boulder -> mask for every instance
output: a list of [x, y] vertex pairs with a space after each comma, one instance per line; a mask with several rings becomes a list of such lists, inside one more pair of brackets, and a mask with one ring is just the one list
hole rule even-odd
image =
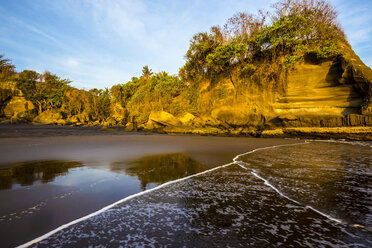
[[78, 117], [75, 115], [67, 117], [67, 122], [70, 123], [78, 123], [79, 121]]
[[148, 124], [147, 122], [146, 127], [148, 127], [155, 124], [165, 126], [179, 126], [182, 124], [181, 121], [171, 114], [167, 112], [163, 111], [157, 111], [155, 112], [151, 112], [150, 114]]
[[110, 117], [110, 118], [107, 119], [101, 124], [106, 127], [113, 126], [117, 126], [117, 121], [114, 119]]
[[67, 122], [70, 123], [85, 123], [85, 124], [89, 122], [90, 121], [89, 114], [85, 113], [87, 112], [83, 112], [81, 113], [76, 115], [70, 116], [67, 118]]
[[24, 116], [26, 116], [35, 108], [32, 102], [25, 99], [24, 97], [14, 96], [8, 103], [5, 107], [4, 110], [4, 116], [10, 119], [13, 118], [18, 118]]
[[212, 117], [219, 121], [227, 124], [231, 126], [257, 126], [261, 125], [265, 122], [265, 118], [262, 114], [253, 112], [253, 109], [236, 108], [228, 107], [222, 107], [212, 111]]
[[181, 118], [180, 119], [180, 120], [184, 126], [189, 126], [193, 125], [193, 123], [196, 117], [192, 114], [191, 113], [187, 113]]
[[66, 120], [62, 119], [58, 119], [56, 123], [58, 125], [66, 125], [67, 124]]
[[62, 114], [59, 112], [54, 111], [50, 110], [48, 110], [41, 113], [37, 116], [36, 117], [33, 121], [37, 123], [48, 124], [54, 124], [58, 123], [59, 120], [62, 119]]
[[127, 123], [124, 129], [124, 130], [129, 132], [133, 131], [137, 131], [137, 129], [138, 129], [136, 124], [131, 123]]

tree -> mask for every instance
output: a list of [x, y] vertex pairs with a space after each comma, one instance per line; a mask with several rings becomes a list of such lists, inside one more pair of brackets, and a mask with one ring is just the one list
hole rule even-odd
[[152, 70], [150, 69], [149, 69], [148, 65], [147, 65], [143, 67], [142, 70], [142, 76], [147, 80], [151, 79], [150, 78], [153, 74]]
[[217, 47], [214, 52], [209, 54], [206, 59], [208, 67], [212, 69], [216, 74], [223, 74], [229, 78], [234, 87], [236, 86], [232, 78], [232, 72], [235, 67], [242, 61], [244, 57], [244, 53], [246, 52], [246, 45], [242, 43], [237, 43], [233, 42], [228, 44]]
[[110, 113], [110, 104], [111, 102], [109, 90], [108, 88], [105, 88], [105, 90], [99, 90], [99, 94], [97, 99], [96, 110], [98, 118], [99, 118], [102, 120], [103, 120], [109, 117]]
[[11, 65], [11, 60], [4, 58], [4, 55], [0, 55], [0, 81], [5, 81], [10, 79], [15, 73], [15, 67], [12, 63]]

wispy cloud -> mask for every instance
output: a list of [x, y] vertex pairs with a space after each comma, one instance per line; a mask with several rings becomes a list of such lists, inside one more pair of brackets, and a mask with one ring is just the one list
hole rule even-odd
[[[228, 18], [239, 11], [245, 11], [253, 13], [262, 8], [269, 9], [271, 4], [277, 0], [250, 1], [232, 0], [227, 1], [213, 0], [194, 0], [186, 1], [164, 0], [52, 0], [17, 1], [0, 1], [0, 18], [2, 35], [0, 39], [0, 52], [13, 59], [20, 70], [25, 69], [47, 70], [68, 78], [74, 81], [73, 85], [88, 88], [101, 88], [128, 81], [133, 76], [140, 76], [141, 66], [148, 65], [155, 71], [165, 70], [173, 74], [184, 64], [184, 57], [190, 40], [195, 33], [206, 31], [213, 25], [223, 25]], [[370, 0], [329, 0], [334, 3], [341, 14], [339, 18], [353, 47], [367, 64], [371, 66], [372, 56], [372, 49], [369, 45], [372, 38], [370, 23], [372, 23], [372, 17], [367, 8], [370, 4]]]
[[98, 0], [96, 1], [86, 1], [86, 5], [90, 10], [95, 22], [96, 27], [98, 27], [102, 34], [109, 38], [113, 33], [125, 39], [135, 39], [138, 41], [143, 41], [141, 40], [145, 34], [145, 25], [139, 16], [146, 13], [146, 6], [140, 1], [127, 0], [127, 1], [114, 0], [110, 1]]

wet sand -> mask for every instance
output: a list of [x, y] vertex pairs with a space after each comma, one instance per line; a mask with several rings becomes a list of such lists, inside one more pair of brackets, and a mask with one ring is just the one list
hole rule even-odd
[[232, 159], [238, 154], [258, 148], [282, 144], [294, 143], [299, 141], [293, 139], [271, 138], [221, 137], [209, 136], [175, 135], [144, 133], [131, 133], [120, 131], [101, 131], [97, 128], [49, 126], [17, 125], [0, 125], [0, 168], [6, 166], [10, 163], [34, 160], [68, 160], [90, 162], [96, 162], [117, 161], [126, 160], [153, 154], [170, 153], [186, 153], [194, 159], [212, 168], [223, 164], [232, 162]]
[[[19, 185], [14, 188], [0, 191], [0, 205], [1, 215], [9, 216], [13, 213], [18, 213], [36, 207], [37, 212], [33, 210], [25, 217], [19, 215], [20, 219], [14, 220], [8, 225], [0, 222], [0, 232], [8, 239], [1, 239], [0, 247], [8, 247], [22, 244], [47, 232], [61, 225], [86, 215], [130, 195], [141, 191], [139, 179], [125, 173], [116, 171], [124, 170], [121, 165], [125, 166], [126, 161], [140, 159], [147, 156], [163, 154], [183, 154], [206, 168], [211, 168], [232, 162], [233, 158], [237, 155], [257, 148], [283, 144], [298, 143], [300, 140], [272, 138], [215, 137], [184, 135], [168, 135], [145, 133], [127, 133], [120, 130], [110, 131], [101, 131], [97, 128], [19, 125], [0, 125], [0, 169], [4, 169], [19, 166], [19, 163], [43, 161], [74, 161], [80, 163], [85, 167], [72, 168], [62, 176], [56, 178], [54, 182], [42, 184], [38, 182], [31, 186], [24, 187]], [[149, 185], [150, 189], [160, 183]]]

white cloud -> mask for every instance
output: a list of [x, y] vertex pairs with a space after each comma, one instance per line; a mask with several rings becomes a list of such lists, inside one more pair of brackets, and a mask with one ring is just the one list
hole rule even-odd
[[64, 64], [68, 67], [72, 67], [74, 68], [79, 67], [80, 63], [78, 60], [79, 59], [73, 58], [69, 58], [65, 60]]
[[[214, 0], [209, 1], [203, 0], [178, 1], [170, 0], [84, 0], [80, 1], [72, 0], [35, 0], [28, 4], [32, 7], [31, 16], [7, 13], [0, 5], [0, 21], [13, 22], [14, 26], [3, 25], [2, 29], [7, 28], [8, 36], [0, 37], [0, 45], [11, 47], [14, 52], [3, 51], [6, 55], [12, 58], [27, 58], [22, 60], [28, 67], [50, 71], [73, 80], [75, 86], [90, 88], [96, 87], [101, 88], [110, 86], [116, 83], [129, 81], [132, 76], [139, 76], [142, 66], [148, 65], [155, 71], [165, 70], [172, 74], [177, 72], [184, 62], [184, 55], [188, 49], [189, 41], [195, 33], [208, 31], [211, 26], [218, 25], [222, 26], [228, 18], [238, 11], [244, 11], [256, 13], [257, 9], [264, 7], [268, 10], [271, 3], [277, 0], [265, 0], [254, 3], [246, 3], [249, 1], [230, 0], [226, 1]], [[371, 41], [372, 32], [371, 23], [372, 17], [364, 5], [359, 5], [339, 0], [331, 0], [340, 12], [340, 21], [353, 47], [367, 64], [371, 65], [371, 48], [366, 45]], [[37, 15], [46, 15], [45, 19], [31, 18]], [[51, 22], [44, 21], [49, 17]], [[13, 35], [18, 32], [18, 36]]]
[[99, 0], [95, 1], [86, 1], [86, 4], [92, 15], [93, 16], [96, 27], [100, 30], [102, 34], [108, 38], [112, 37], [113, 34], [119, 36], [124, 39], [132, 39], [141, 40], [145, 33], [145, 25], [139, 16], [145, 13], [147, 8], [141, 1], [127, 0], [122, 1], [118, 0], [104, 1], [106, 0]]

